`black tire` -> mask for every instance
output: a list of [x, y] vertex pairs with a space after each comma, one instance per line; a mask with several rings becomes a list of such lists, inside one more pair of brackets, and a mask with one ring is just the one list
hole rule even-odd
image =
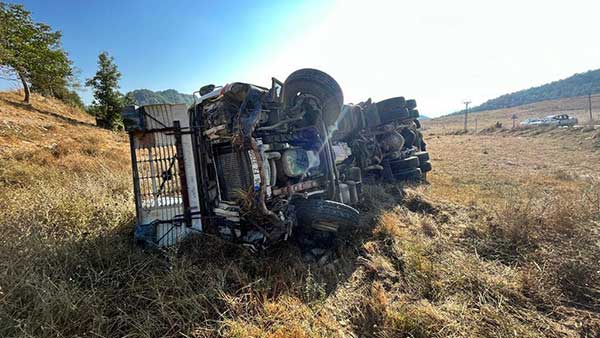
[[381, 124], [384, 124], [389, 123], [395, 121], [405, 120], [410, 118], [410, 112], [405, 108], [400, 108], [396, 110], [392, 110], [384, 112], [379, 112], [379, 116]]
[[420, 116], [419, 113], [420, 112], [416, 109], [412, 109], [414, 110], [409, 110], [409, 117], [416, 119]]
[[[419, 130], [416, 130], [415, 132], [417, 136], [417, 140], [415, 142], [415, 147], [417, 147], [420, 153], [421, 152], [425, 152], [426, 150], [426, 145], [424, 141], [423, 133]], [[417, 121], [419, 120], [414, 120]]]
[[416, 132], [408, 128], [403, 128], [400, 133], [404, 137], [405, 141], [403, 149], [407, 149], [413, 147], [417, 138], [417, 136]]
[[409, 108], [407, 109], [412, 110], [416, 108], [417, 107], [416, 100], [412, 99], [408, 99], [410, 100], [406, 100], [406, 108]]
[[430, 157], [428, 153], [429, 152], [423, 151], [419, 152], [417, 152], [413, 155], [417, 157], [418, 157], [420, 163], [422, 164], [430, 160]]
[[335, 233], [342, 227], [353, 227], [358, 226], [360, 213], [357, 210], [345, 204], [334, 201], [319, 199], [303, 199], [299, 198], [292, 201], [294, 205], [298, 223], [302, 227], [325, 232], [330, 232]]
[[420, 164], [420, 168], [423, 173], [424, 173], [428, 172], [432, 170], [432, 166], [430, 162], [423, 162]]
[[410, 118], [410, 114], [408, 110], [405, 106], [405, 102], [404, 97], [396, 97], [388, 99], [376, 103], [379, 119], [381, 124], [389, 123], [393, 121], [402, 120]]
[[322, 107], [323, 119], [328, 127], [333, 125], [337, 120], [343, 105], [343, 93], [341, 88], [337, 82], [329, 75], [321, 71], [315, 69], [305, 68], [296, 71], [289, 75], [285, 81], [283, 87], [283, 100], [284, 108], [288, 108], [294, 106], [297, 93], [306, 93], [318, 97], [321, 101]]
[[391, 111], [395, 111], [406, 107], [406, 102], [404, 98], [405, 97], [393, 97], [395, 98], [390, 98], [376, 103], [377, 108], [380, 114], [383, 113]]
[[418, 168], [420, 163], [418, 158], [416, 156], [412, 156], [407, 158], [390, 161], [390, 165], [392, 170], [392, 172], [394, 172], [407, 169], [413, 169]]
[[394, 173], [394, 178], [398, 180], [416, 180], [421, 179], [422, 175], [421, 169], [417, 168], [413, 168], [415, 169], [410, 169], [399, 171]]

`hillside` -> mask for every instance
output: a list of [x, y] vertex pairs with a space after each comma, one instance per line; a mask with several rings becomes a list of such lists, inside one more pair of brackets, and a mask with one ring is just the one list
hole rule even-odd
[[[470, 131], [481, 130], [499, 122], [505, 127], [509, 128], [512, 127], [512, 117], [514, 113], [517, 117], [516, 124], [528, 118], [541, 117], [557, 114], [565, 113], [578, 118], [580, 124], [585, 124], [589, 123], [589, 104], [587, 95], [578, 97], [568, 98], [538, 102], [509, 108], [481, 111], [474, 114], [469, 114], [468, 125]], [[454, 114], [426, 120], [422, 121], [422, 125], [434, 132], [451, 132], [464, 129], [464, 112], [461, 114]], [[592, 96], [592, 113], [595, 121], [600, 120], [600, 96]]]
[[193, 95], [180, 93], [176, 90], [172, 89], [169, 89], [161, 91], [154, 91], [147, 89], [138, 89], [127, 93], [127, 96], [131, 97], [136, 101], [138, 105], [142, 105], [162, 103], [169, 103], [174, 104], [181, 103], [189, 105], [193, 104]]
[[295, 242], [287, 242], [258, 255], [209, 235], [195, 237], [176, 248], [161, 251], [141, 248], [132, 242], [134, 215], [128, 140], [125, 134], [95, 128], [89, 115], [56, 101], [33, 95], [31, 107], [20, 103], [17, 93], [0, 93], [0, 225], [0, 337], [369, 337], [597, 337], [600, 332], [600, 275], [596, 266], [600, 258], [600, 155], [581, 151], [577, 144], [563, 144], [560, 139], [500, 137], [480, 135], [437, 135], [428, 140], [434, 168], [426, 185], [363, 186], [366, 195], [361, 207], [361, 226], [343, 230], [331, 259], [321, 264], [307, 262]]
[[88, 165], [93, 166], [104, 165], [121, 170], [127, 167], [129, 159], [128, 152], [128, 141], [125, 135], [111, 132], [95, 127], [95, 121], [94, 117], [77, 108], [67, 106], [55, 99], [47, 98], [33, 94], [31, 106], [21, 103], [21, 94], [16, 92], [0, 92], [0, 153], [5, 165], [16, 159], [19, 164], [31, 166], [38, 166], [43, 170], [58, 168], [62, 170], [72, 170], [83, 169]]
[[[542, 101], [576, 97], [581, 96], [600, 93], [600, 69], [588, 71], [584, 73], [579, 73], [567, 78], [549, 83], [539, 86], [503, 95], [487, 101], [480, 105], [472, 108], [470, 112], [476, 112], [514, 107]], [[453, 114], [459, 114], [465, 111], [461, 111]]]

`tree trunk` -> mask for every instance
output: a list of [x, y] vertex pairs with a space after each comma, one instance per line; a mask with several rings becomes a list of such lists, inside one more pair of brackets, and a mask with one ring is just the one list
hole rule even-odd
[[30, 89], [25, 79], [21, 73], [22, 72], [18, 72], [17, 74], [21, 80], [23, 86], [24, 92], [24, 97], [23, 102], [29, 104], [30, 102]]

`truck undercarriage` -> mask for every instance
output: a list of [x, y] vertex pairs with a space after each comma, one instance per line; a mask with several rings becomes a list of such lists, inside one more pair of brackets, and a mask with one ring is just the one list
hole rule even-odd
[[[164, 242], [165, 231], [157, 231], [159, 224], [165, 224], [174, 232], [179, 227], [214, 233], [226, 239], [257, 249], [266, 247], [291, 237], [294, 233], [313, 234], [317, 237], [336, 233], [340, 226], [349, 226], [358, 223], [358, 212], [348, 205], [358, 202], [361, 183], [360, 176], [343, 180], [337, 169], [329, 131], [338, 119], [343, 102], [343, 94], [338, 84], [328, 75], [315, 69], [302, 69], [291, 74], [283, 84], [274, 78], [270, 89], [246, 83], [231, 83], [222, 87], [206, 86], [199, 91], [200, 100], [179, 117], [161, 118], [154, 111], [167, 111], [174, 107], [132, 107], [125, 110], [123, 116], [132, 141], [132, 155], [138, 212], [138, 238], [160, 246], [176, 243], [180, 236]], [[170, 141], [176, 155], [172, 163], [155, 164], [147, 155], [164, 145], [157, 143], [157, 133]], [[163, 208], [164, 200], [179, 203], [182, 207], [173, 214], [153, 216], [152, 210]], [[162, 190], [176, 178], [181, 179], [174, 190]], [[142, 174], [140, 163], [151, 164]], [[151, 197], [144, 202], [144, 190]], [[143, 149], [145, 156], [141, 160], [138, 156]], [[145, 181], [139, 177], [152, 177]], [[158, 126], [154, 120], [162, 122]]]
[[425, 180], [427, 172], [432, 170], [423, 136], [420, 130], [419, 114], [415, 100], [406, 100], [402, 97], [396, 97], [375, 103], [370, 100], [354, 105], [345, 105], [333, 136], [333, 140], [337, 147], [343, 147], [348, 149], [350, 153], [341, 160], [338, 164], [340, 172], [350, 175], [356, 168], [360, 168], [361, 174], [366, 181], [392, 181]]

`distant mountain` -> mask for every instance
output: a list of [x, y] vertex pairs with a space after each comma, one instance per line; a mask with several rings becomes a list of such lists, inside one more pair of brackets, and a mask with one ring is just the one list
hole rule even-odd
[[[470, 112], [475, 112], [505, 108], [509, 108], [526, 104], [555, 99], [575, 97], [584, 95], [600, 93], [600, 69], [579, 73], [567, 78], [539, 86], [503, 95], [487, 101], [480, 105], [471, 109]], [[464, 113], [464, 111], [456, 112], [457, 113]]]
[[135, 100], [138, 105], [143, 105], [165, 103], [175, 104], [180, 103], [191, 105], [193, 102], [193, 96], [189, 94], [184, 94], [177, 91], [173, 89], [169, 89], [161, 91], [154, 91], [146, 89], [138, 89], [127, 93], [127, 96], [131, 97]]

